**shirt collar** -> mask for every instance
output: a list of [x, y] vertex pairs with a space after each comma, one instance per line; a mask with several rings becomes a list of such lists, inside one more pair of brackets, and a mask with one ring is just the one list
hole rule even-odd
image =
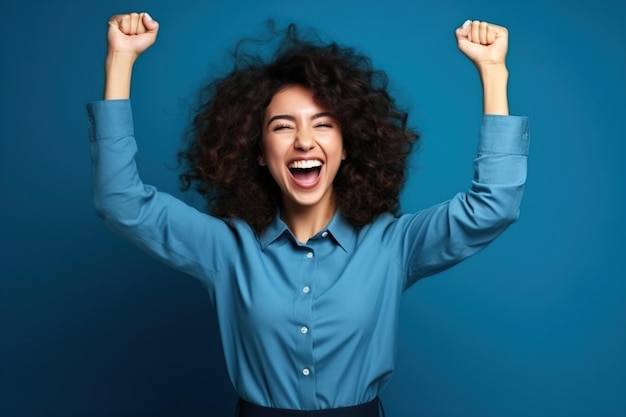
[[[318, 235], [328, 232], [342, 249], [347, 253], [353, 248], [357, 238], [357, 231], [338, 210], [329, 223]], [[262, 250], [285, 233], [291, 234], [287, 226], [280, 217], [280, 213], [278, 211], [273, 222], [269, 225], [259, 238]]]
[[274, 220], [262, 233], [259, 238], [259, 241], [261, 245], [261, 249], [264, 250], [271, 243], [280, 237], [285, 232], [289, 233], [289, 230], [285, 224], [280, 217], [280, 213], [281, 212], [277, 211]]
[[349, 223], [345, 217], [338, 211], [337, 211], [325, 229], [332, 235], [335, 240], [342, 248], [346, 252], [350, 252], [354, 247], [357, 237], [357, 229]]

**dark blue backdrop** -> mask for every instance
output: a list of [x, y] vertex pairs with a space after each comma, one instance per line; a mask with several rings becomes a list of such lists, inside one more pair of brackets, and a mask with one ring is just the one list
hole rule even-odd
[[469, 185], [480, 114], [478, 75], [456, 49], [452, 29], [468, 17], [506, 24], [511, 32], [509, 63], [511, 112], [532, 116], [532, 140], [529, 179], [520, 221], [484, 252], [435, 278], [422, 281], [406, 294], [402, 308], [396, 375], [382, 396], [389, 416], [626, 416], [626, 288], [623, 201], [626, 150], [624, 8], [609, 0], [581, 3], [528, 0], [521, 4], [491, 0], [426, 2], [400, 0], [295, 2], [282, 0], [256, 1], [72, 1], [38, 2], [26, 0], [0, 4], [0, 71], [2, 83], [0, 123], [0, 416], [112, 416], [231, 415], [235, 398], [227, 378], [210, 302], [199, 283], [159, 264], [105, 229], [91, 206], [89, 150], [83, 102], [101, 97], [107, 16], [130, 9], [147, 10], [163, 25], [158, 43], [141, 60], [136, 69], [133, 100], [140, 146], [139, 162], [143, 180], [178, 195], [174, 156], [188, 117], [187, 106], [211, 67], [224, 61], [224, 53], [239, 37], [257, 34], [266, 18], [316, 27], [329, 38], [357, 46], [388, 72], [400, 101], [413, 109], [411, 122], [423, 132], [422, 147], [412, 160], [411, 178], [402, 200], [406, 212], [446, 199]]

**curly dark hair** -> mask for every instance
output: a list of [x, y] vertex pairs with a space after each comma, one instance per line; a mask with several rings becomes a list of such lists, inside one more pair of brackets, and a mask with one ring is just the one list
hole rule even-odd
[[[259, 234], [272, 222], [281, 203], [281, 193], [267, 168], [259, 165], [264, 111], [277, 91], [288, 85], [301, 85], [311, 89], [316, 100], [331, 112], [341, 127], [347, 159], [343, 161], [333, 183], [334, 195], [337, 207], [351, 224], [359, 228], [370, 222], [378, 215], [385, 212], [396, 214], [399, 208], [399, 194], [405, 182], [407, 159], [420, 136], [407, 125], [408, 114], [400, 110], [388, 92], [388, 78], [384, 72], [373, 68], [370, 59], [351, 48], [304, 37], [292, 23], [284, 30], [271, 29], [270, 41], [241, 40], [233, 52], [234, 68], [227, 74], [214, 80], [201, 90], [199, 107], [188, 132], [187, 147], [177, 155], [187, 168], [180, 176], [181, 188], [186, 191], [193, 186], [207, 200], [210, 213], [218, 217], [243, 219]], [[271, 58], [245, 52], [245, 45], [277, 42]]]

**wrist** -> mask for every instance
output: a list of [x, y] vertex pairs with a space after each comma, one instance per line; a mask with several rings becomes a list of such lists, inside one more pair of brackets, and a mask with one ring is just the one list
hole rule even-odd
[[493, 65], [484, 65], [478, 68], [483, 88], [483, 109], [485, 114], [505, 115], [509, 115], [508, 100], [508, 70], [503, 64]]
[[133, 67], [137, 56], [129, 53], [108, 53], [105, 63], [105, 82], [104, 99], [128, 99], [130, 95], [130, 86]]
[[506, 83], [509, 75], [507, 67], [504, 63], [483, 63], [476, 66], [479, 73], [482, 82], [502, 82]]
[[105, 69], [107, 72], [118, 71], [124, 70], [125, 71], [132, 69], [137, 58], [137, 55], [132, 53], [116, 52], [109, 52], [106, 57], [105, 64]]

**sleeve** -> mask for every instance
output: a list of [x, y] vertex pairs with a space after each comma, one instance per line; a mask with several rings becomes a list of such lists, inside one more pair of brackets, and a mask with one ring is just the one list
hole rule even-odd
[[485, 115], [482, 120], [478, 153], [474, 161], [474, 176], [471, 187], [467, 192], [457, 194], [451, 200], [413, 214], [400, 216], [395, 231], [401, 257], [400, 261], [406, 268], [404, 288], [407, 288], [421, 278], [443, 271], [484, 248], [518, 218], [527, 172], [527, 159], [529, 144], [529, 122], [528, 117]]
[[226, 254], [237, 252], [232, 249], [234, 242], [233, 233], [225, 222], [200, 212], [168, 194], [157, 191], [154, 187], [143, 184], [139, 176], [134, 158], [137, 151], [130, 100], [107, 100], [88, 103], [87, 108], [93, 167], [93, 196], [95, 208], [108, 226], [147, 252], [171, 266], [202, 279], [215, 277], [220, 268]]

